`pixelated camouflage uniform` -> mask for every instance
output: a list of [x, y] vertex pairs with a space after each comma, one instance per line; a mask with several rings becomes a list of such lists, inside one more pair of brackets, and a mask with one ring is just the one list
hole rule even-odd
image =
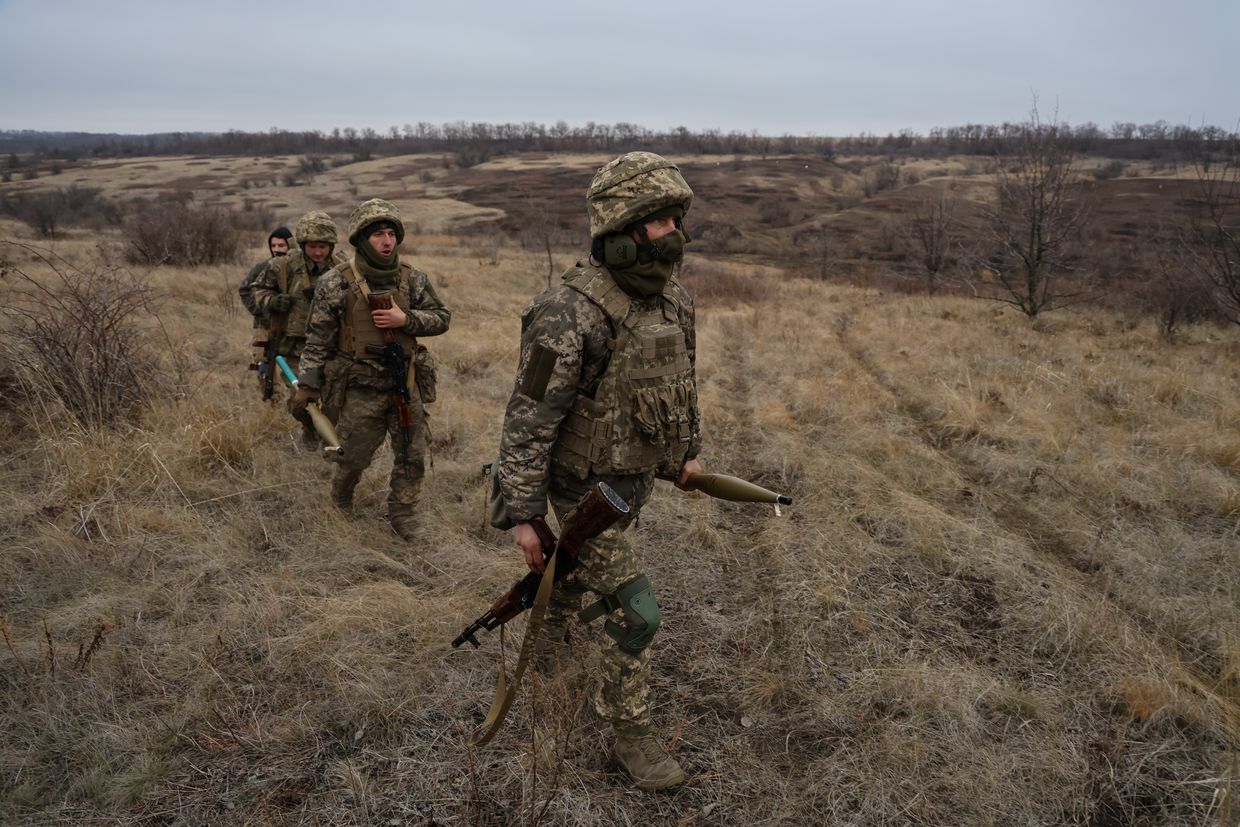
[[[581, 555], [578, 569], [557, 586], [547, 613], [543, 642], [562, 641], [569, 617], [580, 609], [585, 591], [607, 596], [642, 574], [627, 530], [650, 495], [655, 473], [674, 475], [701, 450], [700, 419], [693, 382], [696, 353], [693, 306], [690, 297], [673, 278], [660, 296], [642, 299], [623, 295], [606, 269], [580, 261], [564, 275], [564, 282], [538, 295], [523, 314], [520, 368], [505, 416], [498, 470], [499, 487], [508, 520], [516, 524], [546, 513], [548, 500], [560, 520], [597, 481], [607, 482], [632, 507], [631, 517], [591, 541]], [[656, 314], [678, 325], [682, 340], [674, 344], [678, 355], [687, 361], [686, 370], [670, 379], [689, 379], [691, 392], [676, 400], [676, 382], [659, 388], [678, 415], [663, 423], [675, 431], [669, 445], [645, 454], [645, 465], [625, 468], [585, 461], [582, 455], [588, 451], [597, 456], [607, 453], [609, 446], [565, 450], [574, 435], [575, 412], [606, 382], [617, 334], [604, 304], [616, 315]], [[614, 723], [648, 724], [649, 647], [636, 654], [625, 652], [608, 637], [604, 653], [602, 681], [594, 700], [599, 716]], [[626, 436], [637, 441], [644, 427], [638, 423]], [[593, 285], [603, 304], [579, 289]], [[617, 610], [610, 619], [621, 624], [624, 616]], [[636, 409], [630, 414], [634, 423], [643, 417]]]
[[272, 261], [270, 257], [259, 262], [250, 269], [238, 289], [238, 293], [244, 307], [252, 315], [252, 328], [261, 329], [267, 327], [267, 321], [265, 315], [255, 302], [252, 291], [254, 283]]
[[[270, 322], [270, 302], [278, 295], [288, 295], [292, 300], [292, 306], [283, 317], [284, 330], [277, 347], [277, 354], [283, 356], [295, 374], [299, 371], [299, 360], [306, 341], [306, 328], [317, 283], [331, 268], [344, 262], [347, 257], [335, 248], [322, 263], [315, 263], [300, 247], [290, 250], [288, 254], [270, 259], [254, 281], [250, 292], [255, 307]], [[308, 241], [318, 241], [335, 244], [338, 232], [328, 214], [315, 211], [302, 217], [297, 230], [297, 244], [301, 245]], [[293, 409], [291, 396], [288, 401], [290, 414], [300, 422], [307, 441], [318, 441], [308, 412]], [[321, 410], [334, 424], [340, 411], [324, 403]]]
[[[300, 385], [312, 390], [328, 388], [321, 404], [339, 412], [337, 427], [344, 451], [332, 480], [332, 499], [340, 508], [351, 509], [354, 488], [387, 434], [394, 454], [387, 513], [395, 528], [403, 533], [410, 528], [423, 476], [427, 436], [424, 409], [415, 388], [411, 393], [411, 410], [414, 418], [408, 454], [402, 449], [403, 440], [393, 400], [394, 385], [375, 355], [364, 354], [364, 342], [382, 343], [382, 332], [371, 322], [368, 304], [353, 282], [359, 277], [351, 261], [332, 269], [319, 279], [306, 329], [307, 337], [301, 358]], [[412, 355], [417, 346], [414, 338], [438, 335], [448, 331], [451, 314], [437, 296], [426, 273], [401, 262], [394, 300], [408, 316], [400, 335], [406, 353]], [[409, 464], [410, 478], [405, 477], [405, 464]]]

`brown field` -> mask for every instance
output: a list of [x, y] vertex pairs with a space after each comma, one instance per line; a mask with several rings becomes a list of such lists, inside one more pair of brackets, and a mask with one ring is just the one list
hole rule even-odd
[[[429, 343], [439, 362], [440, 401], [430, 406], [434, 464], [423, 495], [421, 540], [402, 544], [382, 519], [390, 457], [385, 448], [359, 488], [360, 520], [346, 522], [326, 501], [330, 466], [301, 447], [283, 407], [262, 405], [248, 372], [250, 323], [234, 292], [248, 266], [130, 268], [163, 303], [158, 315], [183, 373], [172, 378], [165, 352], [152, 404], [118, 427], [83, 429], [4, 361], [0, 375], [0, 822], [23, 824], [375, 824], [1238, 825], [1240, 813], [1240, 330], [1190, 325], [1170, 339], [1152, 321], [1093, 305], [1028, 320], [1011, 308], [958, 295], [928, 297], [866, 288], [903, 262], [881, 256], [883, 222], [905, 215], [924, 189], [950, 186], [981, 200], [987, 181], [976, 158], [909, 163], [919, 182], [855, 199], [868, 170], [859, 159], [684, 158], [696, 194], [685, 280], [699, 300], [699, 366], [707, 465], [792, 494], [796, 503], [777, 518], [766, 506], [728, 504], [661, 486], [635, 532], [665, 617], [653, 654], [654, 721], [691, 777], [681, 789], [655, 796], [634, 791], [610, 758], [608, 734], [582, 703], [596, 628], [577, 630], [582, 667], [526, 689], [502, 734], [483, 750], [468, 745], [495, 688], [499, 634], [477, 651], [453, 651], [447, 643], [523, 571], [515, 546], [484, 523], [482, 464], [493, 458], [515, 367], [520, 308], [546, 283], [546, 255], [519, 232], [533, 203], [556, 203], [555, 266], [577, 256], [586, 184], [602, 156], [513, 156], [461, 170], [438, 156], [411, 156], [332, 167], [301, 187], [279, 182], [297, 158], [147, 158], [82, 165], [52, 177], [3, 185], [5, 191], [79, 183], [119, 199], [182, 190], [201, 203], [259, 204], [290, 225], [302, 210], [325, 207], [341, 222], [358, 199], [392, 197], [410, 218], [404, 254], [428, 272], [454, 315], [451, 332]], [[1100, 182], [1096, 243], [1116, 251], [1186, 199], [1187, 181], [1132, 165], [1136, 175]], [[46, 279], [31, 245], [83, 270], [120, 260], [121, 231], [68, 230], [51, 242], [0, 221], [4, 266]], [[790, 246], [798, 231], [821, 223], [847, 243], [836, 282], [819, 279]], [[565, 752], [540, 748], [543, 731], [564, 733]], [[18, 286], [11, 273], [0, 279], [4, 301]]]

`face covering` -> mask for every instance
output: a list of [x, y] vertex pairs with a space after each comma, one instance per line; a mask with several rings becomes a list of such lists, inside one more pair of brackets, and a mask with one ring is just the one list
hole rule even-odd
[[363, 239], [356, 249], [359, 256], [358, 267], [364, 277], [370, 285], [381, 288], [390, 288], [397, 280], [399, 273], [398, 251], [395, 247], [388, 257], [381, 256], [371, 245], [368, 241]]
[[682, 259], [686, 236], [679, 228], [655, 241], [637, 244], [636, 263], [622, 270], [612, 269], [611, 273], [621, 288], [631, 295], [645, 297], [656, 295], [663, 291], [671, 277], [674, 265]]

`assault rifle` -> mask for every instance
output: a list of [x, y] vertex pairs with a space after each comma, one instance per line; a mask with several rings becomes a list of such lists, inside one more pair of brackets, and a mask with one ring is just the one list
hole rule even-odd
[[[412, 463], [411, 454], [413, 434], [413, 417], [407, 372], [409, 363], [405, 350], [397, 340], [393, 329], [385, 329], [383, 333], [384, 345], [366, 345], [365, 352], [380, 357], [381, 366], [394, 384], [393, 397], [401, 437], [404, 474], [406, 479], [412, 479]], [[368, 298], [371, 311], [392, 308], [393, 299], [391, 293], [371, 293]]]
[[[607, 483], [598, 482], [578, 503], [564, 520], [562, 536], [559, 541], [543, 517], [536, 517], [530, 521], [541, 542], [544, 560], [548, 560], [559, 551], [564, 552], [557, 560], [553, 582], [558, 582], [576, 567], [579, 554], [587, 542], [601, 533], [627, 515], [631, 508]], [[478, 631], [491, 630], [508, 622], [532, 606], [543, 578], [543, 573], [530, 571], [491, 606], [489, 610], [468, 626], [451, 642], [454, 649], [467, 641], [476, 648], [480, 646], [476, 636]]]
[[284, 314], [275, 314], [270, 316], [266, 340], [257, 340], [252, 342], [253, 347], [263, 347], [263, 357], [259, 362], [251, 363], [250, 369], [257, 371], [262, 384], [262, 400], [267, 401], [272, 398], [274, 391], [274, 381], [276, 369], [275, 360], [277, 356], [279, 344], [284, 334], [286, 320]]
[[[323, 449], [325, 453], [343, 456], [344, 450], [340, 443], [341, 441], [331, 422], [315, 402], [307, 402], [306, 410], [316, 431], [325, 444]], [[283, 356], [275, 356], [275, 362], [283, 378], [290, 387], [296, 390], [299, 385], [298, 379]]]

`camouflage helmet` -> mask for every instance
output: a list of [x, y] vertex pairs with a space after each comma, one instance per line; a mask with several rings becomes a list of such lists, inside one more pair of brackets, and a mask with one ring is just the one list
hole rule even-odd
[[337, 243], [338, 235], [338, 227], [328, 214], [322, 211], [312, 211], [303, 215], [298, 222], [295, 233], [295, 240], [299, 247], [309, 242], [325, 242], [333, 245]]
[[394, 204], [384, 199], [374, 198], [361, 203], [350, 216], [348, 224], [348, 235], [350, 243], [357, 247], [360, 240], [362, 231], [372, 224], [382, 221], [390, 222], [395, 226], [396, 236], [398, 245], [403, 239], [405, 234], [404, 227], [397, 209]]
[[638, 151], [624, 154], [608, 163], [597, 172], [587, 192], [587, 211], [589, 216], [591, 236], [595, 238], [620, 231], [633, 222], [666, 207], [679, 204], [687, 214], [694, 194], [674, 164], [654, 153]]

